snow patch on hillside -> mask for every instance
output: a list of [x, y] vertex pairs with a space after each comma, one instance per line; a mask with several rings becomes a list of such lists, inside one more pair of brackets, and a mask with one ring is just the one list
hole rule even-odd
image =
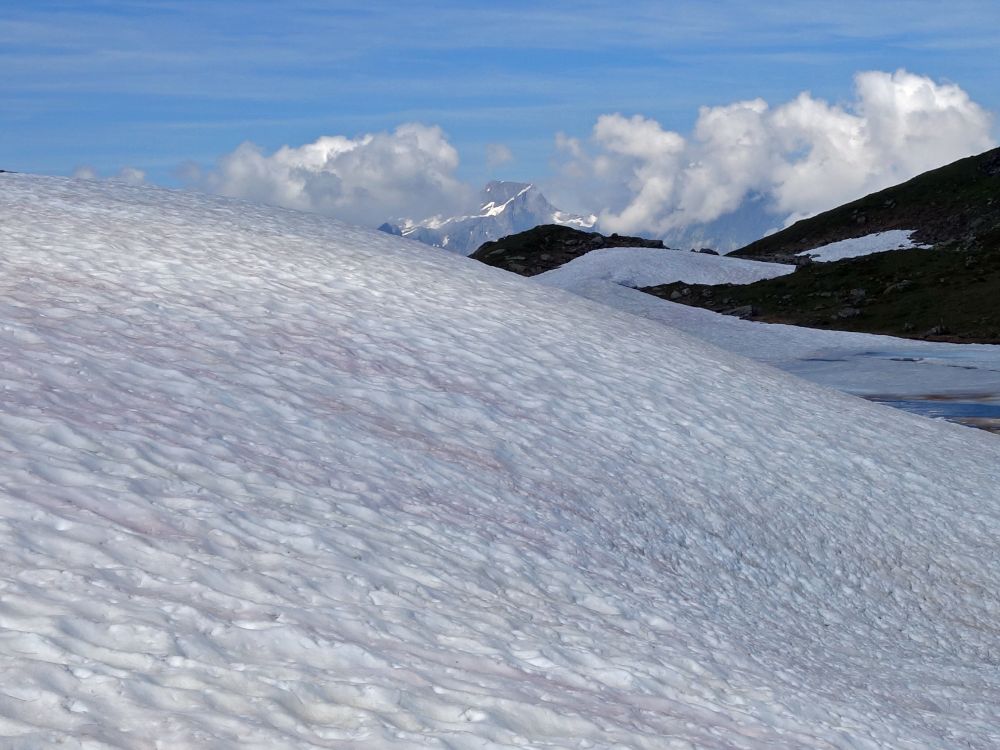
[[843, 240], [798, 253], [797, 256], [807, 256], [817, 262], [830, 262], [900, 249], [925, 249], [929, 246], [916, 243], [910, 238], [915, 230], [891, 230], [872, 234], [862, 237]]
[[997, 614], [1000, 610], [1000, 440], [972, 430], [934, 423], [810, 385], [650, 322], [449, 254], [314, 216], [197, 195], [119, 185], [4, 175], [0, 187], [0, 734], [6, 747], [485, 748], [995, 748], [1000, 734]]
[[668, 249], [638, 248], [608, 248], [589, 252], [560, 267], [539, 275], [535, 279], [543, 283], [564, 288], [571, 288], [583, 282], [602, 280], [625, 286], [637, 288], [681, 281], [692, 284], [745, 284], [790, 273], [796, 269], [793, 265], [770, 263]]

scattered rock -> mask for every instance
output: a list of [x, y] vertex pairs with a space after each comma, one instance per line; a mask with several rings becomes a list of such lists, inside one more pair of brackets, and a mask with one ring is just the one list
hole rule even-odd
[[756, 309], [751, 305], [746, 305], [722, 311], [724, 314], [734, 316], [743, 319], [751, 319], [756, 313]]
[[886, 294], [899, 291], [903, 291], [913, 286], [913, 282], [907, 278], [900, 281], [889, 285], [883, 290]]
[[861, 315], [861, 310], [855, 307], [848, 306], [837, 311], [833, 317], [835, 319], [848, 319], [855, 318]]

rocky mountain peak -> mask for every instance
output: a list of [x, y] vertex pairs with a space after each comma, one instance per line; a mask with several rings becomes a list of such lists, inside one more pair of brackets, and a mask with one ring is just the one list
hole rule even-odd
[[[472, 253], [484, 243], [546, 224], [553, 224], [588, 229], [596, 223], [596, 216], [582, 216], [561, 211], [550, 203], [538, 188], [531, 183], [526, 183], [496, 180], [488, 183], [480, 193], [481, 204], [466, 215], [447, 218], [438, 217], [420, 222], [407, 221], [399, 228], [402, 236], [465, 255]], [[392, 233], [397, 225], [386, 222], [380, 229]]]

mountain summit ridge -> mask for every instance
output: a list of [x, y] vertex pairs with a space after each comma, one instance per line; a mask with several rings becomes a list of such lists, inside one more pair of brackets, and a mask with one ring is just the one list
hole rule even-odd
[[477, 208], [469, 214], [451, 217], [434, 217], [420, 221], [405, 220], [400, 224], [385, 223], [378, 229], [464, 255], [469, 255], [486, 242], [528, 230], [543, 224], [554, 224], [584, 229], [592, 228], [597, 222], [596, 215], [584, 216], [562, 211], [551, 204], [535, 184], [500, 180], [493, 180], [486, 184], [481, 192]]

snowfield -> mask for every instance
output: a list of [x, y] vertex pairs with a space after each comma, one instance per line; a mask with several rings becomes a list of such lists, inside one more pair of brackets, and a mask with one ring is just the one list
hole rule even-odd
[[556, 269], [540, 274], [535, 278], [543, 283], [562, 288], [570, 288], [582, 282], [600, 280], [635, 288], [682, 281], [691, 284], [745, 284], [790, 273], [797, 267], [791, 265], [762, 262], [668, 249], [640, 248], [607, 248], [589, 252]]
[[817, 383], [859, 396], [896, 398], [938, 396], [950, 399], [958, 397], [1000, 401], [1000, 346], [944, 343], [750, 321], [668, 301], [640, 292], [634, 288], [678, 281], [708, 284], [744, 284], [793, 272], [794, 266], [687, 252], [641, 248], [614, 248], [590, 252], [557, 269], [532, 277], [532, 281], [574, 293], [598, 303], [666, 325], [731, 352], [763, 362]]
[[3, 174], [0, 186], [0, 743], [5, 748], [527, 748], [996, 748], [1000, 741], [1000, 441], [986, 433], [914, 417], [809, 384], [650, 321], [430, 248], [308, 215], [197, 195], [102, 183]]
[[896, 338], [887, 336], [756, 322], [664, 300], [601, 278], [588, 278], [584, 273], [568, 278], [547, 279], [548, 273], [531, 278], [557, 287], [606, 306], [660, 323], [736, 354], [754, 359], [822, 385], [864, 397], [922, 397], [932, 394], [947, 397], [1000, 398], [1000, 346], [935, 342]]
[[889, 230], [882, 232], [874, 233], [866, 236], [839, 241], [798, 253], [797, 256], [808, 256], [817, 262], [830, 262], [900, 249], [925, 249], [930, 246], [915, 243], [910, 237], [915, 230]]

